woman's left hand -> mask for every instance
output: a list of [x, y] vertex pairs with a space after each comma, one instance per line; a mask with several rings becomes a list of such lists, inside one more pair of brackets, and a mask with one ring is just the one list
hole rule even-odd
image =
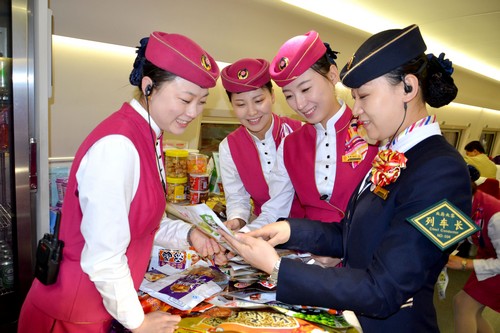
[[450, 255], [449, 258], [448, 262], [445, 266], [451, 269], [460, 270], [462, 269], [462, 262], [463, 258], [458, 256], [452, 255]]
[[274, 248], [266, 241], [260, 238], [255, 238], [242, 233], [238, 233], [233, 237], [224, 232], [224, 231], [220, 229], [217, 231], [221, 234], [225, 241], [231, 245], [245, 261], [254, 267], [259, 269], [269, 274], [271, 273], [277, 260], [279, 259], [279, 256]]

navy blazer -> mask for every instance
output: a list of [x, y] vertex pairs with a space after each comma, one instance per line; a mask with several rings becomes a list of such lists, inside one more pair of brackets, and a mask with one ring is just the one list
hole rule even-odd
[[279, 271], [277, 290], [277, 299], [285, 303], [317, 306], [354, 311], [358, 317], [364, 333], [386, 332], [439, 332], [433, 301], [434, 286], [440, 272], [447, 262], [451, 249], [443, 252], [411, 224], [406, 219], [446, 198], [470, 217], [471, 209], [471, 185], [468, 170], [462, 156], [439, 134], [424, 140], [406, 152], [407, 166], [402, 171], [397, 181], [385, 187], [390, 193], [385, 201], [367, 189], [358, 196], [358, 189], [353, 193], [344, 218], [340, 223], [324, 223], [299, 219], [290, 219], [291, 239], [281, 247], [306, 251], [319, 255], [343, 258], [344, 268], [323, 268], [317, 265], [309, 265], [290, 259], [283, 259]]

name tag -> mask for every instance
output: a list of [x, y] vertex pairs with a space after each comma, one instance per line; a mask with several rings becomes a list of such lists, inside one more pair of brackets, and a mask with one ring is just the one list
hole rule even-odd
[[468, 216], [446, 199], [445, 199], [411, 217], [406, 220], [413, 225], [428, 238], [438, 247], [442, 250], [446, 249], [478, 231], [480, 228]]
[[389, 191], [378, 185], [372, 188], [372, 192], [384, 200], [386, 200], [389, 194]]
[[346, 163], [354, 162], [358, 162], [362, 161], [362, 155], [360, 154], [351, 154], [349, 155], [343, 155], [342, 158], [342, 162], [348, 162]]

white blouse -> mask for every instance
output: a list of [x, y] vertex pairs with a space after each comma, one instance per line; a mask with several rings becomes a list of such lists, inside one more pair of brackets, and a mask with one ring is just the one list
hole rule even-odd
[[[219, 154], [221, 178], [223, 183], [226, 202], [226, 208], [227, 220], [239, 218], [248, 223], [251, 219], [251, 212], [250, 195], [246, 189], [242, 181], [230, 151], [228, 141], [226, 136], [219, 145]], [[249, 133], [254, 142], [258, 153], [260, 165], [263, 172], [266, 183], [269, 183], [270, 173], [275, 164], [276, 158], [276, 145], [273, 136], [274, 117], [272, 123], [263, 140], [258, 139], [254, 134]]]
[[475, 272], [479, 282], [494, 276], [500, 274], [500, 212], [496, 212], [491, 218], [488, 225], [488, 235], [496, 252], [497, 258], [481, 259], [473, 259], [473, 263]]
[[[295, 192], [294, 188], [287, 170], [284, 163], [283, 149], [285, 137], [278, 148], [275, 167], [272, 170], [268, 181], [270, 194], [270, 198], [262, 207], [261, 214], [247, 227], [252, 230], [260, 228], [265, 225], [274, 222], [281, 217], [288, 217], [292, 204]], [[335, 124], [341, 117], [346, 110], [346, 104], [341, 101], [341, 107], [335, 115], [327, 121], [326, 129], [319, 123], [314, 125], [317, 132], [316, 138], [315, 177], [317, 187], [320, 195], [327, 195], [327, 200], [329, 200], [332, 192], [335, 180], [337, 155], [336, 146], [337, 135], [336, 134]], [[297, 163], [301, 160], [297, 157]]]
[[[81, 259], [81, 267], [95, 284], [97, 289], [103, 298], [103, 302], [107, 311], [124, 326], [129, 329], [134, 329], [140, 326], [144, 319], [144, 313], [135, 290], [125, 254], [130, 241], [130, 233], [128, 215], [131, 203], [136, 193], [140, 177], [140, 162], [137, 150], [129, 139], [121, 135], [109, 135], [102, 138], [91, 147], [83, 158], [76, 174], [78, 183], [79, 199], [83, 215], [81, 225], [81, 231], [85, 241]], [[155, 238], [155, 244], [170, 248], [185, 248], [189, 246], [186, 238], [190, 225], [182, 221], [168, 219], [164, 214], [160, 229]], [[162, 146], [158, 139], [161, 133], [159, 128], [151, 118], [150, 123], [156, 134], [156, 150], [161, 162]], [[148, 113], [135, 99], [129, 104], [148, 121]], [[161, 174], [164, 180], [164, 166], [159, 162]]]

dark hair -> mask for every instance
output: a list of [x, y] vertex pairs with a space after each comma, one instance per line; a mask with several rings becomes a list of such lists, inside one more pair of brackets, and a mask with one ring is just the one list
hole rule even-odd
[[140, 43], [141, 45], [137, 47], [136, 51], [137, 55], [133, 65], [133, 69], [129, 77], [129, 81], [133, 86], [138, 86], [142, 94], [142, 78], [146, 76], [150, 77], [153, 82], [153, 87], [157, 87], [161, 86], [164, 82], [171, 81], [178, 76], [168, 71], [162, 69], [158, 67], [145, 58], [145, 52], [146, 48], [149, 38], [147, 37], [141, 39]]
[[464, 148], [467, 152], [471, 152], [475, 150], [476, 150], [481, 153], [485, 154], [485, 150], [480, 141], [472, 141], [467, 144], [466, 144]]
[[[266, 84], [261, 87], [261, 88], [266, 89], [271, 93], [272, 93], [273, 89], [272, 81], [268, 81]], [[226, 89], [226, 93], [230, 101], [232, 101], [232, 97], [233, 93], [227, 90]]]
[[426, 55], [421, 53], [421, 55], [391, 71], [385, 75], [396, 85], [404, 80], [405, 75], [412, 74], [418, 78], [421, 89], [423, 93], [423, 100], [431, 106], [438, 108], [448, 104], [455, 99], [458, 90], [451, 75], [453, 71], [450, 60], [444, 59], [444, 53], [438, 59], [432, 54]]
[[468, 168], [471, 181], [475, 182], [477, 180], [480, 178], [480, 173], [478, 169], [475, 166], [468, 164]]
[[325, 54], [318, 59], [318, 60], [310, 67], [319, 74], [327, 78], [328, 78], [327, 74], [328, 74], [330, 70], [330, 67], [333, 63], [333, 65], [337, 66], [336, 62], [335, 61], [337, 58], [337, 54], [340, 52], [334, 51], [333, 51], [328, 43], [324, 43], [326, 50]]
[[471, 183], [472, 195], [474, 195], [475, 194], [477, 190], [477, 186], [475, 182], [476, 180], [480, 178], [480, 173], [477, 168], [472, 165], [468, 164], [467, 164], [469, 172]]

